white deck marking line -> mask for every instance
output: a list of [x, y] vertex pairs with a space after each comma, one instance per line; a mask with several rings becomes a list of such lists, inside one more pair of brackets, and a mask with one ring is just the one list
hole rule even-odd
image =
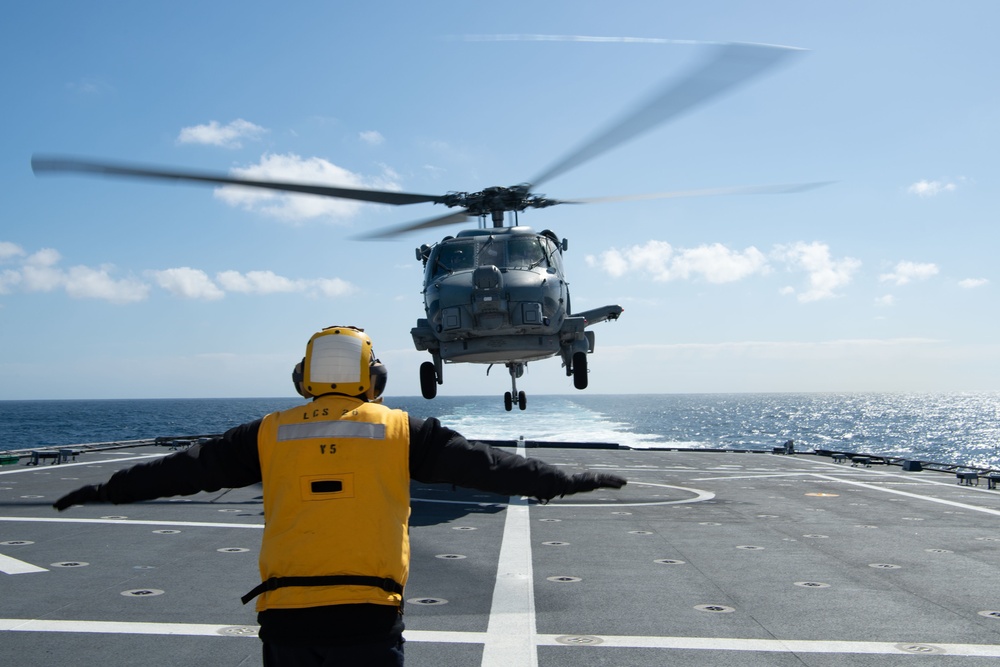
[[[814, 464], [838, 469], [846, 474], [861, 474], [871, 476], [897, 478], [908, 484], [915, 485], [934, 485], [955, 488], [956, 482], [916, 476], [912, 473], [904, 474], [862, 467], [854, 468], [848, 465], [824, 461], [815, 461]], [[975, 486], [967, 487], [963, 486], [962, 490], [991, 494], [991, 490]], [[928, 472], [939, 472], [944, 476], [950, 473], [928, 469]]]
[[176, 635], [199, 636], [249, 636], [256, 639], [256, 634], [247, 633], [243, 635], [224, 635], [219, 631], [235, 627], [257, 627], [235, 624], [225, 625], [203, 624], [142, 622], [94, 621], [80, 621], [36, 619], [0, 619], [0, 631], [35, 632], [80, 633], [130, 634], [139, 635]]
[[24, 517], [0, 516], [0, 522], [47, 523], [78, 523], [151, 526], [229, 528], [245, 528], [264, 529], [264, 524], [219, 523], [209, 522], [161, 521], [118, 519], [90, 519], [82, 518], [78, 519], [57, 517], [50, 518], [40, 517]]
[[46, 572], [48, 570], [8, 556], [0, 554], [0, 571], [10, 575], [41, 572]]
[[644, 482], [629, 480], [629, 486], [645, 486], [679, 490], [692, 494], [696, 497], [678, 500], [633, 502], [629, 503], [613, 501], [595, 503], [561, 502], [557, 499], [542, 507], [549, 508], [610, 508], [633, 507], [663, 505], [677, 505], [695, 503], [710, 500], [716, 497], [716, 493], [690, 487], [686, 487], [657, 483]]
[[814, 473], [812, 476], [824, 479], [862, 487], [869, 489], [942, 504], [979, 512], [1000, 516], [1000, 510], [993, 509], [945, 499], [933, 497], [853, 480], [846, 479], [822, 474]]
[[[486, 644], [488, 636], [486, 632], [452, 631], [416, 631], [408, 630], [404, 630], [404, 635], [406, 642], [442, 643], [476, 644]], [[507, 667], [516, 667], [516, 663], [512, 663]]]
[[120, 463], [155, 458], [162, 458], [168, 454], [153, 454], [136, 456], [125, 458], [94, 461], [86, 461], [73, 463], [47, 464], [35, 466], [23, 466], [13, 470], [0, 471], [0, 475], [4, 475], [33, 472], [52, 472], [71, 467], [96, 465], [108, 463]]
[[758, 479], [771, 478], [792, 477], [813, 474], [813, 472], [807, 471], [795, 471], [797, 472], [748, 474], [733, 475], [722, 473], [716, 473], [713, 477], [692, 478], [688, 481], [694, 482], [713, 481], [728, 481], [742, 479], [747, 479], [751, 480]]
[[[904, 483], [912, 485], [923, 485], [942, 486], [954, 489], [957, 485], [963, 491], [969, 491], [993, 495], [992, 489], [975, 486], [959, 485], [954, 481], [946, 481], [939, 479], [924, 478], [913, 476], [915, 473], [903, 474], [877, 470], [865, 469], [864, 472], [871, 476], [876, 476], [884, 478], [894, 478], [904, 480], [899, 483]], [[944, 475], [948, 475], [949, 473], [937, 471]], [[929, 472], [937, 472], [930, 469]]]
[[[527, 498], [511, 497], [506, 508], [505, 522], [489, 618], [481, 663], [482, 667], [509, 667], [513, 665], [528, 667], [537, 667], [536, 632], [529, 509]], [[525, 450], [523, 446], [517, 448], [518, 455], [525, 456]]]
[[[691, 498], [681, 500], [651, 501], [625, 503], [612, 500], [606, 502], [592, 503], [567, 502], [562, 503], [555, 499], [543, 507], [567, 508], [587, 508], [630, 507], [686, 504], [710, 500], [716, 497], [715, 493], [689, 487], [636, 481], [630, 479], [629, 484], [633, 486], [647, 486], [679, 490], [696, 495]], [[509, 503], [484, 503], [473, 501], [445, 500], [427, 499], [411, 497], [411, 502], [475, 505], [481, 507], [503, 507]], [[531, 504], [525, 501], [519, 504]]]
[[[703, 650], [786, 653], [897, 655], [938, 652], [943, 655], [974, 657], [1000, 657], [1000, 645], [978, 644], [956, 644], [929, 642], [879, 642], [836, 640], [796, 640], [708, 637], [678, 637], [552, 634], [541, 634], [532, 636], [532, 646], [563, 646], [571, 651], [608, 648], [648, 648], [668, 650]], [[256, 625], [96, 621], [0, 618], [0, 632], [93, 633], [135, 635], [183, 635], [195, 637], [250, 637], [256, 639]], [[403, 633], [408, 642], [486, 644], [491, 641], [489, 633], [453, 631], [407, 631]], [[566, 639], [575, 637], [593, 638], [600, 641], [565, 644]], [[245, 628], [251, 631], [231, 634], [226, 631], [235, 628]]]
[[[711, 650], [790, 653], [859, 654], [892, 655], [912, 655], [916, 653], [935, 653], [934, 649], [943, 654], [959, 656], [1000, 657], [1000, 646], [981, 644], [947, 644], [931, 642], [879, 642], [857, 641], [795, 640], [738, 638], [621, 636], [594, 635], [600, 642], [574, 645], [595, 648], [650, 648], [684, 650]], [[564, 645], [558, 638], [584, 637], [580, 635], [549, 635], [537, 635], [538, 645], [555, 646]]]

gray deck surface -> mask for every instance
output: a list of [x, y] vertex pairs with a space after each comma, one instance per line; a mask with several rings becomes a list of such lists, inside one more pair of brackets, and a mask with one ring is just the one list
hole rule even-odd
[[[559, 499], [546, 506], [448, 487], [413, 485], [412, 573], [406, 593], [407, 665], [445, 666], [716, 665], [987, 665], [1000, 658], [1000, 491], [957, 484], [954, 474], [903, 471], [895, 466], [852, 467], [824, 457], [680, 451], [537, 449], [527, 454], [574, 469], [610, 469], [631, 479], [627, 488]], [[87, 452], [71, 463], [0, 467], [0, 665], [260, 665], [254, 612], [238, 599], [258, 582], [256, 563], [262, 523], [259, 487], [130, 505], [91, 505], [57, 513], [47, 505], [75, 486], [100, 480], [141, 457], [164, 454], [166, 447]]]

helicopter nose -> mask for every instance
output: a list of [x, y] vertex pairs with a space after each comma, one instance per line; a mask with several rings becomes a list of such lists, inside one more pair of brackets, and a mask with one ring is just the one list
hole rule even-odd
[[473, 274], [473, 283], [476, 290], [479, 291], [498, 290], [502, 288], [503, 284], [503, 277], [499, 268], [493, 265], [477, 267]]

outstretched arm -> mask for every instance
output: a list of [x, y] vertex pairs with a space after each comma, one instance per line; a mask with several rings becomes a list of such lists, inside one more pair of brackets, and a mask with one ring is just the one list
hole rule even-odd
[[570, 475], [558, 468], [537, 459], [527, 458], [480, 443], [470, 442], [460, 434], [443, 426], [434, 417], [425, 421], [410, 417], [410, 471], [412, 479], [428, 483], [447, 483], [507, 495], [524, 495], [546, 500], [559, 496], [605, 488], [619, 488], [627, 483], [624, 478], [610, 474], [587, 472]]
[[257, 450], [257, 432], [260, 424], [259, 420], [232, 428], [224, 434], [203, 444], [197, 444], [183, 451], [117, 472], [106, 483], [82, 487], [64, 496], [52, 506], [61, 511], [72, 505], [93, 502], [127, 503], [150, 499], [247, 486], [261, 481], [261, 472]]

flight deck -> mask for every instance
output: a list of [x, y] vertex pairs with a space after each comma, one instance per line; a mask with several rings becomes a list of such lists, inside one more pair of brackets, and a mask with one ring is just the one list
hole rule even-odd
[[[572, 470], [610, 471], [630, 479], [627, 487], [556, 499], [548, 504], [439, 485], [412, 485], [411, 572], [405, 595], [407, 665], [461, 666], [698, 665], [987, 665], [1000, 658], [1000, 492], [969, 476], [815, 455], [682, 450], [673, 451], [531, 448], [520, 451]], [[87, 505], [56, 513], [49, 505], [70, 489], [104, 480], [117, 469], [169, 452], [164, 445], [81, 452], [73, 459], [0, 466], [0, 663], [28, 667], [47, 665], [260, 665], [255, 613], [238, 599], [258, 583], [257, 557], [263, 522], [260, 486], [126, 505]]]

